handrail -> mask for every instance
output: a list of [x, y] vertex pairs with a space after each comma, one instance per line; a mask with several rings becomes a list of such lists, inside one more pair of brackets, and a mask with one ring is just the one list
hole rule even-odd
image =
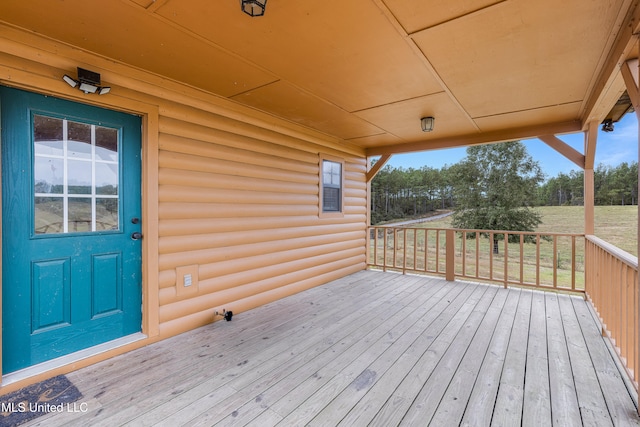
[[[377, 226], [370, 228], [368, 266], [376, 268], [444, 275], [449, 280], [461, 278], [499, 283], [505, 286], [513, 285], [547, 289], [565, 290], [584, 293], [584, 244], [577, 245], [578, 240], [584, 240], [583, 234], [525, 232], [501, 230], [488, 230]], [[534, 241], [530, 246], [526, 241]]]
[[629, 377], [638, 392], [638, 377], [637, 373], [640, 368], [639, 311], [638, 280], [638, 258], [592, 235], [586, 235], [586, 295], [600, 321], [603, 336], [608, 338], [622, 361]]

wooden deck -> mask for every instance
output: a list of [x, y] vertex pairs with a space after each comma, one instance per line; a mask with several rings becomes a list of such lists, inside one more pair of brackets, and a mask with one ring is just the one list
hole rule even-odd
[[585, 302], [577, 297], [430, 278], [371, 271], [365, 271], [233, 317], [232, 322], [219, 322], [67, 375], [85, 396], [88, 412], [49, 414], [29, 424], [51, 426], [181, 425], [322, 426], [415, 426], [492, 425], [501, 426], [640, 425], [634, 402]]

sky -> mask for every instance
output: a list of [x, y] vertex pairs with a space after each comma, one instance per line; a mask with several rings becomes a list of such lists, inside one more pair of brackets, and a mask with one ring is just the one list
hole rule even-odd
[[[630, 163], [638, 160], [638, 126], [636, 116], [633, 112], [625, 115], [619, 122], [615, 123], [613, 132], [604, 132], [599, 129], [596, 147], [595, 163], [596, 167], [600, 164], [614, 167], [624, 162]], [[405, 169], [411, 168], [418, 169], [425, 166], [439, 169], [446, 165], [452, 165], [463, 159], [466, 155], [466, 147], [441, 150], [434, 150], [416, 153], [393, 155], [387, 164], [397, 168], [401, 167]], [[538, 139], [522, 140], [526, 147], [528, 152], [540, 165], [547, 178], [555, 177], [561, 172], [567, 174], [572, 170], [581, 170], [578, 166]], [[575, 134], [560, 135], [557, 137], [584, 155], [584, 132]]]

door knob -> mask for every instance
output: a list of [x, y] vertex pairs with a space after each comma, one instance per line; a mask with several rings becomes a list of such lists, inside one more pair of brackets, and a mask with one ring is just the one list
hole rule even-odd
[[138, 240], [142, 238], [143, 237], [142, 233], [138, 232], [133, 232], [131, 235], [131, 239], [134, 240]]

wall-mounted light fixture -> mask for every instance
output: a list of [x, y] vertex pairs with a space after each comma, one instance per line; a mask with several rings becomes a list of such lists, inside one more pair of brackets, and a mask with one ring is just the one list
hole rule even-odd
[[614, 125], [612, 120], [611, 119], [607, 119], [602, 123], [602, 127], [601, 130], [605, 132], [613, 132], [614, 130]]
[[421, 119], [421, 127], [423, 132], [431, 132], [434, 128], [435, 117], [424, 117], [422, 118]]
[[70, 86], [74, 88], [76, 87], [86, 94], [91, 93], [98, 93], [99, 95], [103, 95], [109, 93], [111, 89], [110, 87], [101, 87], [100, 74], [79, 67], [77, 68], [78, 76], [77, 80], [65, 74], [62, 79]]
[[267, 0], [241, 0], [241, 5], [242, 11], [252, 17], [263, 16], [265, 12], [266, 4]]

